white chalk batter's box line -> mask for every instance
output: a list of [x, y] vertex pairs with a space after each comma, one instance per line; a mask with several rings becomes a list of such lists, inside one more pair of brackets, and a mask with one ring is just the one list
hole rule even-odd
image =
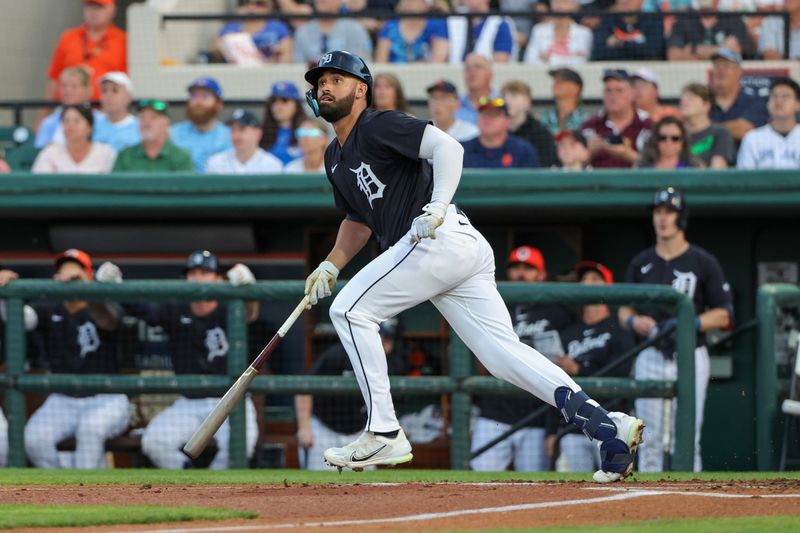
[[403, 523], [450, 518], [473, 515], [501, 513], [549, 508], [621, 501], [650, 496], [676, 495], [683, 496], [699, 496], [738, 499], [800, 498], [800, 494], [764, 495], [732, 494], [723, 493], [641, 489], [616, 487], [587, 487], [586, 489], [618, 492], [616, 494], [594, 498], [543, 502], [495, 507], [468, 509], [436, 513], [428, 513], [382, 518], [310, 522], [207, 527], [158, 529], [146, 530], [129, 530], [116, 533], [192, 533], [258, 531], [286, 529], [356, 526], [379, 524]]

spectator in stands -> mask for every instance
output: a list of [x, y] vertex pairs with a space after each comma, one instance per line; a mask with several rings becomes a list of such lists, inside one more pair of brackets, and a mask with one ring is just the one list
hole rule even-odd
[[295, 131], [295, 135], [302, 150], [303, 156], [288, 163], [283, 169], [285, 173], [325, 173], [324, 162], [324, 154], [329, 142], [329, 131], [326, 124], [323, 120], [310, 118], [303, 121]]
[[205, 172], [211, 174], [270, 174], [281, 173], [284, 164], [276, 157], [258, 146], [263, 132], [259, 119], [252, 113], [242, 109], [236, 109], [228, 122], [231, 132], [231, 140], [233, 148], [213, 155], [209, 158], [206, 164]]
[[32, 173], [72, 173], [79, 174], [108, 173], [113, 168], [117, 153], [110, 146], [92, 141], [94, 118], [91, 106], [87, 101], [82, 104], [70, 105], [65, 106], [62, 111], [62, 124], [66, 143], [54, 143], [47, 146], [38, 154], [31, 169]]
[[634, 92], [634, 104], [637, 110], [641, 114], [645, 114], [651, 121], [656, 122], [665, 116], [674, 116], [680, 118], [680, 113], [678, 109], [672, 106], [665, 106], [660, 103], [659, 88], [659, 80], [655, 72], [649, 68], [640, 68], [631, 75]]
[[667, 46], [667, 57], [669, 61], [702, 60], [708, 60], [722, 47], [732, 50], [739, 54], [748, 54], [751, 49], [746, 27], [740, 17], [718, 16], [718, 0], [696, 0], [697, 5], [700, 12], [698, 17], [682, 17], [678, 19], [673, 28]]
[[[589, 377], [633, 348], [634, 342], [632, 333], [622, 328], [606, 303], [596, 303], [582, 306], [577, 321], [559, 332], [564, 352], [552, 361], [572, 377]], [[600, 464], [600, 455], [598, 445], [579, 432], [570, 431], [562, 437], [559, 444], [560, 454], [555, 462], [557, 471], [566, 472], [595, 471]], [[613, 285], [613, 275], [610, 269], [595, 261], [583, 261], [576, 265], [576, 272], [580, 283], [584, 285]], [[553, 457], [556, 431], [566, 427], [558, 411], [552, 408], [548, 413], [546, 445], [549, 457]], [[630, 376], [633, 360], [629, 359], [626, 363], [621, 364], [605, 375], [623, 377]], [[624, 402], [625, 407], [615, 407], [616, 411], [629, 411], [628, 402]]]
[[476, 124], [478, 116], [477, 107], [480, 99], [486, 97], [494, 97], [499, 96], [491, 87], [493, 76], [493, 71], [490, 61], [484, 57], [475, 53], [471, 53], [467, 57], [464, 63], [464, 79], [467, 90], [467, 94], [460, 99], [460, 106], [455, 115], [457, 119]]
[[210, 77], [199, 77], [187, 88], [189, 95], [186, 112], [187, 120], [174, 124], [171, 128], [171, 137], [174, 143], [190, 153], [196, 171], [202, 172], [209, 157], [214, 154], [231, 148], [230, 129], [217, 118], [223, 107], [223, 95], [221, 87], [215, 79]]
[[[62, 105], [73, 105], [88, 101], [91, 93], [89, 72], [80, 67], [73, 67], [62, 70], [59, 80], [59, 85]], [[61, 118], [63, 107], [59, 107], [41, 121], [34, 143], [36, 148], [42, 148], [51, 143], [64, 143], [64, 135]], [[95, 111], [95, 119], [99, 118], [100, 113]]]
[[118, 152], [127, 147], [132, 146], [141, 142], [138, 119], [130, 113], [130, 108], [133, 98], [133, 85], [128, 75], [122, 72], [117, 71], [108, 73], [100, 79], [101, 93], [101, 107], [102, 115], [96, 119], [93, 140], [110, 146]]
[[59, 95], [61, 75], [64, 69], [80, 66], [89, 72], [91, 78], [87, 85], [91, 93], [86, 99], [98, 100], [100, 96], [97, 82], [108, 71], [127, 71], [127, 44], [125, 32], [113, 24], [113, 19], [116, 13], [116, 0], [83, 0], [83, 25], [69, 29], [62, 33], [52, 57], [48, 73], [48, 81], [43, 99], [64, 101], [63, 95]]
[[476, 138], [463, 142], [464, 152], [464, 168], [534, 168], [539, 166], [539, 161], [535, 148], [527, 142], [509, 133], [511, 122], [507, 105], [502, 98], [482, 98], [479, 102], [479, 113], [478, 122], [479, 134]]
[[712, 123], [709, 116], [713, 103], [713, 95], [708, 87], [702, 84], [692, 83], [683, 88], [680, 101], [680, 109], [689, 136], [690, 148], [691, 153], [701, 159], [706, 167], [717, 169], [726, 168], [733, 164], [735, 157], [735, 147], [732, 135], [728, 129], [721, 125]]
[[540, 121], [554, 135], [566, 129], [573, 130], [579, 128], [590, 116], [580, 107], [583, 82], [581, 76], [574, 70], [567, 68], [559, 68], [548, 72], [553, 80], [552, 87], [552, 93], [555, 106], [540, 115]]
[[[42, 468], [65, 468], [96, 469], [105, 467], [105, 441], [122, 433], [129, 425], [128, 400], [126, 394], [97, 394], [91, 395], [51, 393], [40, 408], [35, 411], [25, 426], [25, 449], [29, 459], [34, 466]], [[118, 344], [117, 330], [122, 312], [118, 305], [105, 302], [90, 302], [73, 299], [54, 304], [33, 306], [37, 317], [37, 332], [41, 334], [45, 349], [47, 367], [50, 372], [74, 374], [116, 374], [118, 370], [117, 358]], [[113, 271], [105, 263], [99, 268], [95, 279], [89, 255], [80, 250], [70, 249], [56, 257], [54, 279], [62, 283], [113, 282]], [[57, 449], [58, 442], [71, 437], [75, 438], [75, 451], [66, 462]]]
[[[459, 16], [452, 16], [447, 19], [447, 25], [450, 48], [450, 63], [461, 63], [469, 54], [474, 53], [494, 62], [503, 63], [517, 60], [516, 33], [513, 20], [509, 17], [505, 17], [497, 15], [484, 16], [471, 19]], [[464, 0], [465, 10], [471, 13], [488, 13], [490, 9], [490, 0]], [[469, 20], [471, 20], [472, 48], [469, 48]]]
[[273, 0], [239, 0], [238, 14], [263, 16], [263, 19], [258, 19], [227, 22], [220, 31], [219, 35], [212, 46], [212, 52], [216, 54], [222, 54], [228, 62], [235, 62], [235, 54], [225, 53], [225, 49], [232, 44], [230, 36], [243, 33], [250, 36], [255, 47], [258, 51], [260, 60], [265, 63], [291, 63], [293, 58], [293, 42], [291, 30], [283, 21], [267, 18], [274, 12], [274, 5]]
[[[322, 55], [332, 50], [347, 50], [365, 59], [372, 56], [372, 42], [366, 29], [354, 19], [342, 18], [325, 18], [323, 19], [313, 19], [300, 27], [295, 31], [294, 56], [294, 62], [303, 64], [316, 63]], [[315, 13], [324, 14], [339, 14], [342, 10], [343, 4], [342, 0], [314, 0]]]
[[[576, 22], [569, 16], [560, 16], [551, 18], [537, 24], [532, 28], [523, 60], [526, 64], [548, 64], [553, 67], [560, 67], [570, 65], [577, 65], [588, 61], [591, 56], [593, 40], [592, 31], [588, 28]], [[580, 8], [580, 0], [551, 0], [551, 8], [554, 12], [565, 13], [576, 13]]]
[[[175, 375], [228, 375], [227, 358], [229, 347], [227, 333], [228, 305], [213, 299], [176, 304], [163, 304], [147, 311], [146, 320], [149, 324], [161, 326], [167, 334], [170, 357]], [[181, 449], [218, 402], [220, 398], [188, 393], [183, 395], [149, 422], [142, 435], [141, 445], [143, 453], [159, 468], [182, 469], [193, 465]], [[206, 250], [197, 250], [189, 255], [184, 270], [185, 279], [190, 283], [223, 283], [227, 279], [234, 286], [251, 286], [256, 280], [249, 268], [243, 264], [236, 264], [225, 272], [215, 254]], [[210, 464], [211, 469], [228, 469], [229, 424], [226, 420], [215, 435], [217, 452]], [[258, 433], [255, 407], [249, 396], [246, 400], [246, 449], [248, 458], [253, 455]], [[246, 305], [245, 319], [249, 324], [258, 318], [260, 304], [256, 301], [248, 301]], [[117, 268], [118, 280], [123, 277]]]
[[[446, 61], [448, 57], [448, 43], [447, 24], [444, 18], [405, 17], [398, 19], [390, 19], [384, 23], [378, 35], [375, 50], [375, 63], [409, 63], [420, 62], [441, 63]], [[426, 0], [399, 0], [394, 10], [400, 13], [422, 13], [430, 10], [430, 3]]]
[[474, 123], [456, 118], [456, 112], [459, 107], [459, 100], [456, 86], [447, 80], [439, 80], [426, 89], [428, 94], [428, 109], [434, 125], [452, 137], [461, 142], [474, 138], [478, 135], [478, 128]]
[[[294, 398], [297, 417], [298, 452], [301, 458], [301, 467], [310, 470], [327, 470], [322, 451], [328, 448], [343, 445], [358, 437], [366, 422], [366, 406], [359, 395], [299, 395]], [[341, 342], [338, 341], [320, 354], [309, 372], [310, 375], [340, 376], [353, 376], [353, 367]], [[406, 375], [406, 363], [397, 345], [396, 338], [397, 319], [391, 319], [380, 323], [379, 330], [390, 375]]]
[[374, 80], [372, 97], [373, 101], [372, 105], [376, 109], [381, 111], [396, 110], [410, 115], [410, 108], [406, 100], [402, 84], [396, 75], [389, 73], [382, 73], [375, 76]]
[[[592, 60], [629, 60], [664, 59], [663, 24], [657, 15], [640, 15], [623, 16], [615, 15], [603, 17], [599, 27], [595, 29], [593, 35], [594, 41], [592, 51]], [[642, 12], [643, 0], [617, 0], [611, 8], [611, 12]]]
[[[784, 21], [782, 17], [766, 17], [761, 24], [758, 50], [765, 60], [784, 59], [785, 53], [784, 43], [785, 35]], [[800, 59], [800, 0], [784, 0], [784, 9], [789, 12], [790, 26], [789, 52], [788, 57], [792, 59]]]
[[297, 158], [303, 156], [294, 133], [306, 116], [303, 110], [299, 89], [293, 83], [286, 81], [281, 81], [273, 84], [270, 95], [267, 99], [265, 107], [263, 123], [263, 135], [261, 141], [261, 147], [278, 157], [284, 165]]
[[532, 93], [529, 85], [519, 80], [513, 80], [508, 82], [503, 86], [501, 91], [510, 115], [510, 133], [532, 145], [536, 150], [539, 161], [539, 166], [547, 168], [557, 164], [557, 159], [554, 140], [548, 129], [539, 122], [531, 113], [532, 103]]
[[170, 140], [170, 120], [168, 116], [168, 106], [166, 102], [158, 100], [144, 99], [138, 103], [138, 117], [142, 141], [141, 143], [125, 149], [118, 154], [113, 170], [114, 172], [125, 171], [160, 172], [186, 171], [193, 172], [195, 168], [189, 152], [179, 147]]
[[599, 168], [615, 167], [620, 168], [631, 167], [639, 157], [639, 152], [649, 134], [651, 120], [640, 118], [633, 105], [634, 95], [630, 77], [626, 71], [621, 69], [609, 69], [604, 72], [603, 79], [604, 83], [603, 98], [604, 107], [601, 113], [590, 118], [579, 127], [587, 140], [592, 156], [592, 166]]
[[769, 124], [752, 130], [745, 135], [738, 154], [737, 169], [800, 169], [800, 126], [797, 121], [797, 115], [800, 111], [800, 85], [789, 77], [779, 77], [772, 81], [767, 105], [770, 118]]
[[666, 116], [657, 122], [653, 127], [652, 132], [641, 152], [641, 156], [636, 166], [640, 168], [649, 168], [674, 170], [693, 167], [704, 167], [703, 161], [691, 154], [689, 138], [683, 123], [679, 118], [672, 116]]
[[768, 122], [765, 105], [761, 99], [752, 94], [748, 94], [741, 84], [742, 73], [741, 62], [741, 56], [736, 52], [727, 48], [719, 48], [712, 57], [712, 65], [710, 86], [715, 100], [710, 116], [711, 120], [722, 124], [730, 130], [735, 142], [739, 143], [747, 132]]
[[[547, 459], [545, 449], [545, 414], [535, 418], [514, 434], [471, 460], [470, 467], [477, 471], [504, 471], [511, 465], [518, 471], [542, 471], [547, 469]], [[517, 304], [511, 314], [515, 332], [522, 342], [531, 346], [550, 359], [564, 353], [558, 332], [575, 321], [574, 314], [559, 304], [541, 304], [537, 305]], [[476, 404], [480, 413], [473, 427], [471, 448], [473, 452], [498, 437], [529, 414], [545, 405], [541, 400], [529, 397], [487, 395], [476, 397]], [[544, 258], [540, 250], [531, 246], [520, 246], [511, 251], [507, 264], [507, 280], [518, 283], [542, 283], [547, 281], [547, 272]]]
[[590, 162], [591, 154], [588, 148], [588, 142], [582, 133], [578, 130], [564, 130], [555, 136], [555, 140], [557, 144], [557, 153], [560, 164], [562, 170], [569, 171], [577, 171], [591, 169]]

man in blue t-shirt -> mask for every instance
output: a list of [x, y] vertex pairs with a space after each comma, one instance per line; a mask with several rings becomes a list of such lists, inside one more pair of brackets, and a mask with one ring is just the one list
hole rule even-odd
[[463, 143], [464, 151], [464, 168], [534, 168], [539, 166], [538, 156], [534, 147], [524, 140], [509, 134], [510, 116], [504, 100], [500, 98], [483, 98], [479, 99], [478, 112], [478, 120], [479, 136]]
[[712, 122], [721, 124], [730, 130], [733, 137], [738, 146], [745, 134], [754, 128], [766, 125], [768, 118], [765, 101], [741, 86], [742, 70], [741, 63], [742, 59], [740, 54], [728, 48], [719, 48], [712, 56], [712, 66], [710, 87], [714, 95], [715, 102], [711, 110], [710, 117]]
[[128, 147], [141, 143], [141, 137], [138, 118], [130, 113], [130, 108], [133, 98], [133, 83], [126, 73], [119, 71], [113, 71], [104, 75], [99, 81], [101, 96], [101, 107], [102, 115], [94, 121], [93, 141], [109, 145], [118, 152]]
[[223, 94], [220, 86], [215, 79], [208, 77], [197, 78], [188, 88], [189, 96], [186, 113], [187, 120], [174, 124], [171, 129], [170, 135], [171, 139], [175, 144], [189, 152], [197, 171], [202, 172], [209, 157], [214, 154], [232, 148], [230, 129], [216, 118], [223, 108]]

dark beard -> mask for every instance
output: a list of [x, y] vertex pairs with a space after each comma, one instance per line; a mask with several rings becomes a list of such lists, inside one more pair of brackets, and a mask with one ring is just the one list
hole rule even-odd
[[215, 119], [217, 115], [217, 111], [216, 106], [209, 107], [187, 106], [186, 113], [187, 118], [194, 124], [206, 125]]
[[349, 96], [339, 101], [323, 106], [320, 102], [320, 116], [330, 123], [335, 123], [349, 114], [352, 110], [355, 98], [355, 90]]

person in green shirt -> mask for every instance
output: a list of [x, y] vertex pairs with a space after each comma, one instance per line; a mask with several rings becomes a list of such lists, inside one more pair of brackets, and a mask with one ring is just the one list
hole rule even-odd
[[132, 171], [149, 172], [157, 172], [180, 171], [194, 172], [195, 168], [188, 152], [169, 140], [170, 120], [167, 114], [168, 106], [165, 101], [146, 99], [138, 102], [138, 114], [142, 143], [123, 149], [118, 155], [112, 172]]

